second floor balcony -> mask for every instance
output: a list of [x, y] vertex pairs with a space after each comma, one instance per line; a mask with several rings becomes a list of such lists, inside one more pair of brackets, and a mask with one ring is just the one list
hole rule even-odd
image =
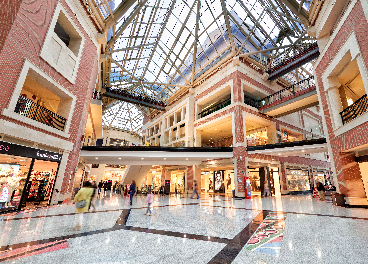
[[21, 95], [18, 99], [17, 104], [14, 111], [19, 114], [52, 127], [62, 131], [64, 131], [66, 122], [66, 118], [63, 117], [42, 106], [27, 98]]
[[215, 112], [230, 105], [231, 103], [231, 97], [226, 99], [215, 103], [209, 106], [204, 109], [198, 114], [198, 118], [202, 118]]

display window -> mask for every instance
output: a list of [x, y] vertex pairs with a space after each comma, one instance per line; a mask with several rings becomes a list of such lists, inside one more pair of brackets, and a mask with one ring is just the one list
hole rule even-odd
[[31, 159], [24, 157], [8, 155], [4, 154], [0, 154], [0, 212], [2, 211], [15, 210], [19, 207], [27, 178], [29, 171], [31, 163]]
[[184, 193], [185, 189], [185, 172], [183, 171], [174, 171], [172, 172], [171, 173], [171, 177], [170, 192], [175, 193]]
[[286, 172], [287, 179], [289, 191], [292, 192], [309, 191], [310, 189], [309, 173], [308, 170], [287, 169]]

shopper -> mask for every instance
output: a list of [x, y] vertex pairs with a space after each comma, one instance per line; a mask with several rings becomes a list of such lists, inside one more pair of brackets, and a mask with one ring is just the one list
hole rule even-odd
[[104, 195], [106, 195], [107, 191], [109, 186], [108, 181], [105, 181], [103, 185], [104, 191]]
[[191, 196], [192, 199], [193, 197], [193, 195], [196, 194], [197, 195], [197, 199], [199, 199], [199, 196], [197, 190], [197, 184], [196, 180], [194, 180], [193, 187], [193, 192]]
[[146, 203], [148, 204], [147, 208], [146, 215], [150, 216], [152, 215], [151, 211], [150, 206], [153, 202], [153, 195], [151, 191], [151, 188], [148, 188], [148, 193], [146, 199]]
[[269, 197], [270, 195], [271, 197], [271, 194], [268, 181], [266, 179], [264, 182], [264, 191], [263, 195], [265, 198], [267, 193]]
[[88, 211], [91, 202], [91, 198], [94, 192], [94, 190], [91, 185], [92, 184], [88, 181], [84, 183], [84, 187], [79, 190], [74, 199], [73, 202], [76, 203], [76, 212], [79, 214], [77, 227], [75, 228], [78, 230], [81, 228], [83, 220], [83, 213]]
[[317, 183], [317, 190], [321, 201], [325, 201], [325, 188], [323, 184], [319, 181]]
[[102, 186], [103, 188], [103, 184], [102, 180], [101, 180], [98, 185], [98, 194], [102, 193], [101, 192]]
[[132, 200], [134, 195], [136, 191], [136, 184], [134, 180], [132, 180], [132, 184], [130, 185], [130, 189], [129, 193], [130, 197], [130, 205], [132, 205]]

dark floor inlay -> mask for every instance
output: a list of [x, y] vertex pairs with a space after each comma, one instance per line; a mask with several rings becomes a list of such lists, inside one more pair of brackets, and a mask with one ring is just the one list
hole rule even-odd
[[236, 257], [240, 252], [247, 242], [252, 236], [256, 232], [257, 228], [261, 225], [263, 221], [267, 216], [270, 211], [264, 210], [254, 218], [252, 222], [250, 223], [236, 236], [215, 256], [209, 261], [209, 264], [216, 264], [231, 263]]

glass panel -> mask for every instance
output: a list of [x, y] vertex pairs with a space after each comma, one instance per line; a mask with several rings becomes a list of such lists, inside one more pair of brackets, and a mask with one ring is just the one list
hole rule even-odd
[[0, 212], [2, 211], [13, 210], [17, 209], [21, 201], [21, 197], [23, 193], [26, 180], [29, 170], [31, 162], [31, 159], [22, 157], [3, 154], [0, 154]]

